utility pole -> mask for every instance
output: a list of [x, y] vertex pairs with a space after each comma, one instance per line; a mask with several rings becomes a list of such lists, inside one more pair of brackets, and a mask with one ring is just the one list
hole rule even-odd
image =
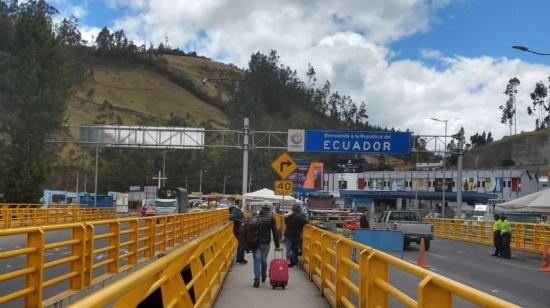
[[446, 198], [445, 197], [447, 185], [446, 180], [446, 168], [447, 146], [447, 142], [446, 144], [447, 136], [447, 128], [448, 120], [442, 120], [434, 118], [430, 118], [433, 120], [439, 122], [444, 122], [445, 124], [444, 146], [443, 147], [444, 152], [443, 153], [443, 175], [442, 200], [441, 215], [443, 219], [445, 216], [445, 202]]
[[230, 179], [230, 176], [228, 176], [224, 174], [223, 189], [223, 193], [225, 196], [226, 192], [226, 179], [229, 177]]
[[95, 171], [94, 190], [94, 207], [98, 206], [97, 205], [97, 195], [98, 177], [98, 168], [99, 150], [99, 146], [96, 146], [96, 150], [95, 165]]
[[242, 174], [243, 172], [242, 181], [242, 208], [244, 209], [246, 203], [246, 199], [245, 195], [247, 194], [248, 190], [248, 167], [249, 145], [249, 117], [248, 108], [245, 108], [243, 126], [243, 167]]
[[203, 174], [203, 170], [202, 167], [200, 170], [200, 174], [199, 179], [200, 177], [199, 184], [199, 191], [202, 195], [203, 191], [202, 193], [202, 180]]
[[463, 159], [463, 153], [464, 155], [463, 146], [463, 139], [464, 137], [462, 131], [461, 131], [458, 136], [459, 140], [458, 141], [458, 163], [457, 170], [458, 168], [457, 181], [457, 213], [458, 219], [462, 219], [462, 192], [463, 188], [462, 183]]

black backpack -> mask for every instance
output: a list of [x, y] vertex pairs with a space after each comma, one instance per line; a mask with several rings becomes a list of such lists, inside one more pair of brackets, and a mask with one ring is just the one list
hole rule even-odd
[[256, 215], [249, 218], [245, 220], [241, 226], [240, 230], [239, 239], [239, 245], [244, 251], [248, 252], [252, 252], [257, 249], [259, 245], [260, 235], [260, 217]]

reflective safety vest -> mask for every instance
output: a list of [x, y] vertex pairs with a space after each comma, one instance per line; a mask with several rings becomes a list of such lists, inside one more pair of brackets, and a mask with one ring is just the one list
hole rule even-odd
[[501, 231], [502, 227], [502, 225], [500, 220], [495, 220], [497, 221], [494, 221], [493, 225], [492, 229], [493, 227], [493, 232], [497, 231]]
[[503, 234], [507, 233], [511, 234], [511, 226], [510, 222], [506, 219], [507, 220], [501, 221], [500, 226], [501, 234]]

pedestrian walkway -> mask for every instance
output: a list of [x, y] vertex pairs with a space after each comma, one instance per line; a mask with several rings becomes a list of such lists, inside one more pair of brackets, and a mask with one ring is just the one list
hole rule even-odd
[[[266, 308], [313, 307], [317, 308], [330, 307], [328, 303], [317, 288], [309, 279], [306, 272], [298, 266], [289, 269], [289, 284], [284, 290], [280, 288], [272, 289], [268, 279], [265, 283], [261, 283], [259, 288], [252, 288], [254, 274], [253, 273], [252, 254], [245, 254], [248, 261], [247, 265], [234, 264], [228, 274], [214, 306], [218, 308], [248, 307], [253, 308]], [[273, 250], [272, 248], [268, 260], [272, 260]]]

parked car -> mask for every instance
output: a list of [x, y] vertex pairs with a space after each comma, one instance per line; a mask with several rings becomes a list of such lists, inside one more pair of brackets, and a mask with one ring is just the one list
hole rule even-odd
[[421, 239], [424, 239], [425, 249], [429, 250], [430, 246], [430, 242], [433, 238], [433, 226], [430, 224], [423, 223], [420, 213], [418, 211], [408, 210], [396, 210], [394, 211], [387, 211], [372, 225], [371, 229], [401, 231], [404, 235], [404, 241], [403, 245], [406, 249], [412, 241], [413, 242], [420, 244]]

